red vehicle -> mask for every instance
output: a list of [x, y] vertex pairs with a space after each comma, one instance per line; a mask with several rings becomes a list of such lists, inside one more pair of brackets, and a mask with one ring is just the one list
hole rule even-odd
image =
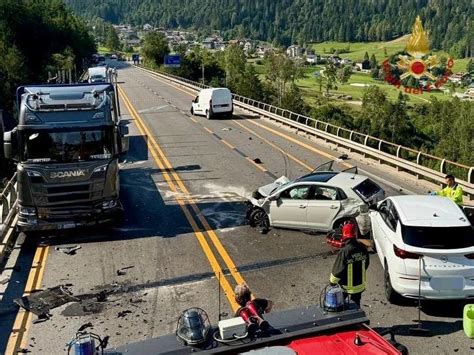
[[[191, 327], [180, 334], [181, 330], [179, 320], [176, 333], [135, 343], [125, 345], [112, 349], [107, 349], [102, 353], [112, 355], [165, 354], [187, 354], [199, 352], [210, 354], [244, 354], [248, 353], [254, 355], [269, 354], [296, 354], [300, 355], [329, 354], [351, 355], [358, 354], [365, 355], [408, 354], [406, 348], [396, 342], [392, 333], [388, 331], [384, 335], [390, 334], [390, 339], [385, 338], [367, 325], [369, 321], [364, 312], [353, 304], [349, 304], [345, 309], [339, 312], [329, 312], [317, 305], [297, 308], [290, 310], [266, 314], [265, 319], [271, 326], [248, 337], [237, 337], [233, 340], [224, 342], [215, 337], [219, 331], [216, 327], [204, 326], [209, 321], [206, 314], [203, 321], [192, 321], [187, 324], [202, 324], [204, 327]], [[188, 334], [189, 342], [183, 340], [183, 334]]]

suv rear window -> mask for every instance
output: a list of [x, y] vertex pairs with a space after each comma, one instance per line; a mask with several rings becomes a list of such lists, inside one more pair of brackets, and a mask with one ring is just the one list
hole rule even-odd
[[471, 226], [459, 227], [428, 227], [406, 226], [402, 225], [402, 238], [405, 244], [416, 247], [435, 249], [451, 249], [466, 248], [474, 246], [474, 232]]
[[369, 179], [366, 179], [358, 185], [354, 187], [354, 191], [360, 195], [365, 199], [363, 200], [367, 200], [375, 194], [379, 192], [381, 189], [376, 183]]

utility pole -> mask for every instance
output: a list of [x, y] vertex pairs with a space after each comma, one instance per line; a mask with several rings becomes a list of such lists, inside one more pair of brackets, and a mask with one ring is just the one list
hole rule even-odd
[[202, 69], [202, 83], [204, 86], [205, 82], [205, 73], [204, 64], [204, 60], [201, 65]]

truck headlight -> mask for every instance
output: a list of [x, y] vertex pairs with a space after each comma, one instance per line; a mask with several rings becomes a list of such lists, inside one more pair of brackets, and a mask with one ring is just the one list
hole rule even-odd
[[39, 172], [31, 170], [28, 170], [26, 171], [28, 176], [31, 177], [40, 177], [42, 176]]
[[32, 216], [36, 217], [36, 208], [32, 207], [19, 207], [19, 214], [23, 216], [28, 216], [28, 217]]
[[103, 165], [103, 166], [96, 167], [93, 171], [93, 173], [105, 172], [107, 169], [107, 165]]
[[102, 204], [102, 208], [105, 209], [109, 209], [113, 208], [117, 206], [117, 201], [115, 200], [111, 200], [107, 201], [104, 201]]

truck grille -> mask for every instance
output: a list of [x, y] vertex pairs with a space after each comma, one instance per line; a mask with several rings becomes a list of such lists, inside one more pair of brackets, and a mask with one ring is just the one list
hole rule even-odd
[[52, 195], [48, 195], [48, 202], [52, 203], [67, 202], [73, 200], [85, 200], [89, 199], [90, 194], [88, 192], [84, 193], [71, 193], [53, 196]]
[[74, 192], [88, 191], [89, 189], [89, 184], [85, 184], [81, 185], [63, 186], [47, 187], [48, 194], [69, 193]]

